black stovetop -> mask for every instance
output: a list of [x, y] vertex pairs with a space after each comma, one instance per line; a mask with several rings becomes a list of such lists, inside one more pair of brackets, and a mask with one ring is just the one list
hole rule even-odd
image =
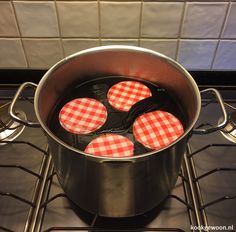
[[[212, 228], [208, 227], [208, 231], [235, 231], [236, 225], [236, 144], [226, 140], [219, 131], [206, 135], [193, 135], [188, 142], [188, 148], [185, 153], [181, 172], [175, 187], [171, 194], [161, 206], [143, 215], [127, 219], [114, 219], [104, 218], [84, 212], [69, 201], [61, 188], [56, 177], [45, 137], [41, 129], [37, 128], [25, 128], [22, 134], [14, 141], [0, 146], [0, 230], [9, 231], [105, 231], [191, 231], [191, 227], [197, 231], [204, 231], [208, 226], [219, 226]], [[208, 99], [204, 99], [202, 111], [196, 126], [202, 126], [206, 124], [216, 124], [221, 117], [218, 104]], [[18, 102], [18, 108], [26, 112], [27, 117], [34, 119], [33, 106], [30, 92], [26, 98]], [[0, 104], [9, 102], [15, 89], [0, 85]], [[225, 101], [236, 107], [236, 93], [232, 91], [224, 91]], [[226, 106], [228, 114], [234, 110]], [[222, 226], [230, 226], [224, 230]]]

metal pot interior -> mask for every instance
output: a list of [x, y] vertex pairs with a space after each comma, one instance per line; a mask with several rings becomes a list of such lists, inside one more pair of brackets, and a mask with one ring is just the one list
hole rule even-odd
[[64, 94], [74, 86], [100, 78], [111, 76], [119, 76], [152, 83], [156, 85], [161, 86], [170, 92], [172, 96], [181, 108], [185, 117], [184, 121], [185, 131], [183, 138], [192, 129], [198, 117], [200, 109], [200, 97], [198, 89], [194, 81], [188, 72], [176, 62], [169, 58], [153, 51], [137, 47], [123, 46], [105, 46], [86, 50], [75, 54], [66, 58], [55, 65], [44, 75], [37, 88], [35, 96], [35, 109], [37, 117], [41, 125], [50, 137], [70, 149], [74, 149], [71, 146], [63, 142], [48, 126], [48, 122], [53, 110]]

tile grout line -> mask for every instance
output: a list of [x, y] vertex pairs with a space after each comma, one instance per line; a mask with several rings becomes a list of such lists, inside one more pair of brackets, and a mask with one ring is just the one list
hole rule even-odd
[[[164, 3], [169, 2], [183, 2], [186, 0], [174, 0], [176, 1], [170, 0], [158, 0], [158, 2], [164, 2]], [[140, 2], [140, 0], [123, 0], [121, 1], [119, 2]], [[98, 0], [77, 0], [80, 2], [95, 2]], [[34, 0], [32, 1], [42, 2], [49, 1], [47, 2], [55, 1], [53, 0]], [[103, 0], [101, 1], [108, 2], [118, 2], [120, 1], [118, 0]], [[144, 0], [144, 2], [157, 2], [156, 0]], [[75, 2], [75, 0], [67, 0], [65, 1], [68, 2]], [[215, 2], [222, 2], [222, 0], [215, 0]], [[66, 0], [57, 0], [57, 1], [62, 2]], [[18, 2], [22, 1], [24, 0], [14, 0]], [[195, 0], [191, 0], [191, 2], [196, 2]], [[205, 0], [200, 0], [200, 2], [202, 2]], [[3, 0], [5, 1], [7, 0]]]
[[98, 10], [98, 24], [99, 36], [98, 34], [99, 38], [99, 46], [103, 45], [102, 44], [101, 28], [101, 4], [100, 0], [97, 0]]
[[59, 37], [61, 50], [62, 52], [63, 58], [65, 58], [65, 51], [62, 40], [63, 37], [62, 36], [59, 18], [58, 8], [57, 6], [57, 2], [56, 0], [52, 1], [54, 2], [55, 9], [56, 13], [55, 11], [56, 14], [57, 22]]
[[188, 3], [184, 2], [183, 10], [182, 14], [181, 19], [179, 30], [177, 41], [177, 45], [176, 49], [175, 58], [176, 62], [178, 60], [179, 50], [181, 38], [183, 32], [183, 28], [184, 20], [185, 19], [187, 10], [186, 11], [187, 5], [187, 4]]
[[140, 11], [139, 26], [139, 31], [138, 44], [139, 48], [141, 46], [141, 42], [142, 30], [142, 25], [143, 11], [143, 4], [144, 4], [143, 0], [141, 0]]
[[17, 26], [18, 32], [19, 30], [19, 36], [21, 37], [16, 37], [20, 39], [20, 42], [23, 50], [26, 63], [27, 67], [25, 67], [29, 69], [29, 63], [28, 58], [27, 56], [25, 47], [22, 39], [23, 39], [22, 33], [20, 28], [17, 16], [16, 11], [13, 0], [10, 1], [10, 2], [13, 10]]
[[221, 37], [224, 30], [229, 16], [229, 12], [232, 4], [230, 0], [228, 3], [228, 4], [225, 15], [224, 19], [219, 35], [216, 47], [214, 52], [212, 61], [210, 67], [211, 72], [213, 70], [213, 66], [216, 58], [217, 53], [221, 39], [224, 39], [222, 38]]
[[[213, 37], [206, 38], [186, 37], [182, 38], [176, 37], [141, 37], [141, 39], [150, 40], [176, 40], [180, 39], [185, 40], [194, 40], [198, 41], [205, 40], [217, 40], [220, 38], [211, 38]], [[106, 40], [139, 40], [139, 37], [104, 37], [101, 39]], [[98, 37], [61, 37], [63, 39], [78, 40], [76, 39], [84, 40], [88, 39], [93, 40], [97, 40], [100, 38]], [[33, 37], [28, 36], [26, 37], [22, 37], [25, 39], [30, 39], [35, 40], [40, 39], [44, 40], [45, 39], [49, 40], [52, 39], [58, 39], [59, 37], [45, 37], [39, 37], [41, 36]], [[12, 39], [19, 38], [19, 36], [0, 36], [1, 39], [6, 38]], [[235, 41], [236, 39], [234, 38], [226, 38], [228, 37], [222, 39], [227, 40], [231, 40]]]

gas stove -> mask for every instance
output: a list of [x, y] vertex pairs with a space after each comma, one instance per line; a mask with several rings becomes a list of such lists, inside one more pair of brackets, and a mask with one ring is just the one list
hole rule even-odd
[[[236, 227], [236, 145], [235, 128], [233, 119], [236, 105], [236, 96], [233, 86], [228, 91], [226, 87], [220, 87], [225, 101], [225, 106], [232, 123], [222, 130], [206, 135], [193, 134], [189, 140], [176, 186], [164, 202], [158, 207], [142, 215], [131, 218], [106, 218], [86, 212], [74, 205], [66, 196], [60, 186], [56, 176], [45, 136], [40, 128], [30, 128], [17, 124], [8, 124], [4, 126], [2, 120], [0, 126], [1, 130], [0, 153], [0, 231], [7, 231], [28, 232], [55, 231], [143, 231], [235, 231]], [[202, 99], [202, 110], [196, 127], [206, 127], [217, 124], [222, 119], [218, 104], [212, 97]], [[34, 120], [35, 118], [33, 106], [33, 93], [29, 91], [17, 102], [17, 111], [23, 117]], [[0, 85], [0, 108], [7, 107], [16, 89], [16, 85]], [[8, 133], [2, 132], [4, 128], [8, 129]]]

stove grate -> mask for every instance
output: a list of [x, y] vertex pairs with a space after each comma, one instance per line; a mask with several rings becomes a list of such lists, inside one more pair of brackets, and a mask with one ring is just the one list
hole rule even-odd
[[[193, 182], [196, 183], [201, 179], [202, 179], [217, 172], [222, 172], [220, 171], [229, 172], [236, 172], [236, 168], [226, 167], [218, 167], [220, 168], [215, 168], [208, 171], [201, 175], [196, 176], [196, 172], [195, 170], [194, 175], [192, 178]], [[189, 153], [188, 158], [190, 159], [198, 154], [200, 154], [205, 150], [212, 147], [236, 147], [236, 144], [209, 144], [193, 152]], [[203, 210], [208, 207], [221, 202], [223, 201], [236, 199], [236, 195], [231, 196], [227, 195], [226, 195], [219, 198], [209, 202], [205, 203], [206, 204], [200, 203], [199, 209], [202, 210]], [[196, 169], [194, 168], [196, 167], [192, 166], [193, 169]], [[199, 190], [198, 192], [200, 194], [201, 194]], [[191, 162], [192, 164], [194, 163], [192, 162]]]
[[190, 158], [194, 156], [207, 149], [213, 147], [236, 147], [236, 144], [231, 144], [223, 143], [225, 144], [219, 143], [219, 144], [217, 143], [215, 144], [208, 144], [193, 152], [190, 152], [188, 155], [189, 159]]
[[[219, 216], [223, 207], [224, 211], [230, 208], [230, 202], [229, 204], [226, 202], [232, 201], [236, 199], [235, 191], [235, 187], [231, 186], [224, 190], [219, 193], [215, 192], [214, 191], [215, 186], [212, 185], [208, 186], [211, 180], [217, 180], [218, 176], [217, 177], [213, 176], [224, 172], [224, 175], [220, 175], [220, 179], [216, 181], [218, 188], [225, 189], [220, 185], [225, 182], [228, 176], [234, 179], [234, 174], [236, 174], [236, 167], [234, 166], [234, 162], [227, 161], [215, 163], [215, 161], [209, 166], [207, 170], [200, 168], [204, 161], [200, 159], [204, 158], [208, 159], [215, 155], [220, 155], [218, 154], [224, 155], [228, 154], [228, 156], [233, 157], [234, 153], [232, 149], [236, 147], [236, 144], [226, 143], [210, 143], [195, 150], [191, 152], [192, 148], [188, 145], [188, 156], [187, 154], [188, 163], [191, 169], [192, 178], [192, 182], [194, 185], [194, 190], [197, 195], [197, 199], [198, 209], [200, 213], [203, 220], [203, 224], [207, 226], [208, 225], [214, 223], [222, 224], [230, 223], [230, 221], [234, 220], [232, 216], [227, 218], [228, 217], [223, 218], [222, 216]], [[220, 134], [213, 135], [217, 140], [221, 140]], [[215, 152], [221, 150], [219, 149], [224, 149], [224, 153], [220, 152]], [[218, 208], [218, 215], [213, 213]], [[221, 203], [226, 205], [218, 206], [216, 205]], [[222, 158], [219, 156], [215, 158], [217, 159]], [[219, 217], [221, 217], [221, 222], [219, 221]], [[229, 176], [231, 172], [233, 175]], [[212, 195], [208, 196], [210, 192]], [[218, 207], [221, 207], [220, 211]], [[214, 207], [211, 209], [209, 208]], [[208, 193], [208, 195], [205, 194]]]
[[34, 144], [30, 142], [26, 141], [7, 141], [3, 140], [5, 141], [0, 141], [0, 143], [5, 144], [20, 144], [27, 145], [41, 152], [42, 154], [47, 155], [48, 155], [48, 154], [47, 150], [45, 150]]
[[14, 231], [1, 226], [0, 225], [0, 229], [7, 232], [14, 232]]
[[[38, 171], [31, 170], [31, 169], [21, 164], [22, 163], [20, 155], [16, 160], [14, 159], [15, 164], [12, 164], [12, 159], [11, 161], [10, 155], [6, 147], [2, 147], [2, 155], [8, 155], [8, 160], [0, 159], [0, 169], [6, 177], [3, 183], [7, 182], [12, 184], [13, 183], [8, 181], [14, 176], [22, 172], [20, 176], [27, 179], [27, 174], [33, 177], [29, 179], [31, 180], [35, 179], [31, 185], [30, 195], [28, 191], [19, 191], [18, 193], [16, 189], [11, 190], [17, 192], [5, 191], [7, 190], [1, 191], [0, 189], [0, 197], [10, 199], [5, 202], [9, 202], [9, 205], [15, 206], [19, 213], [22, 209], [26, 212], [24, 216], [19, 216], [18, 227], [23, 228], [22, 231], [28, 231], [30, 222], [37, 203], [37, 195], [40, 188], [42, 178], [43, 178], [44, 169], [44, 165], [48, 156], [47, 151], [41, 148], [33, 143], [25, 141], [7, 141], [3, 140], [5, 141], [0, 141], [0, 144], [10, 144], [14, 146], [13, 150], [17, 149], [18, 145], [25, 148], [22, 148], [32, 152], [37, 151], [38, 158], [39, 162], [40, 160], [41, 166]], [[8, 227], [9, 224], [3, 216], [0, 224], [0, 230], [12, 232], [17, 230]], [[16, 179], [15, 183], [18, 189], [17, 182], [22, 183]], [[21, 203], [26, 205], [28, 207], [18, 206], [22, 204]], [[3, 211], [0, 212], [0, 217], [4, 215]], [[14, 203], [11, 203], [12, 200], [18, 202]], [[1, 188], [7, 186], [3, 184]], [[30, 147], [30, 149], [26, 149], [25, 147]], [[7, 175], [14, 173], [14, 175]], [[4, 223], [8, 224], [6, 227]], [[22, 196], [22, 192], [25, 194]], [[15, 223], [13, 221], [12, 225]], [[25, 186], [26, 188], [29, 186]], [[1, 178], [4, 179], [4, 177]], [[9, 178], [9, 180], [6, 179]]]

